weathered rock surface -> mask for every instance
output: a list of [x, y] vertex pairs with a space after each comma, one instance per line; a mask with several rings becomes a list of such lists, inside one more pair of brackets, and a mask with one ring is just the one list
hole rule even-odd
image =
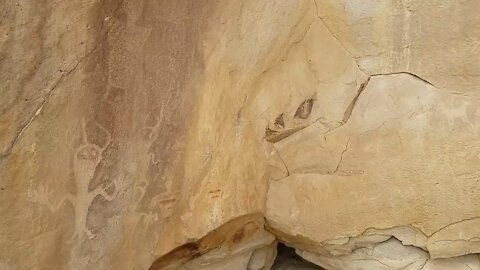
[[476, 11], [480, 9], [480, 2], [472, 0], [461, 1], [451, 0], [435, 0], [431, 1], [409, 0], [388, 0], [384, 1], [372, 0], [361, 1], [357, 0], [315, 0], [317, 4], [319, 15], [333, 35], [339, 40], [358, 62], [360, 68], [369, 75], [399, 72], [410, 72], [430, 82], [437, 87], [446, 91], [479, 98], [478, 85], [480, 81], [480, 65], [477, 60], [480, 56], [480, 51], [477, 45], [480, 41], [480, 30], [477, 26], [480, 19], [480, 15]]
[[480, 99], [479, 30], [478, 1], [275, 0], [269, 1], [169, 0], [108, 0], [0, 1], [0, 112], [0, 270], [29, 269], [229, 269], [268, 270], [272, 265], [278, 238], [296, 249], [299, 255], [328, 269], [478, 269], [480, 248], [480, 171]]
[[[0, 129], [0, 265], [6, 269], [148, 269], [153, 262], [185, 244], [198, 241], [233, 219], [245, 225], [253, 220], [241, 218], [254, 215], [256, 222], [262, 222], [268, 181], [264, 135], [267, 119], [258, 130], [251, 120], [251, 104], [258, 88], [253, 86], [264, 71], [278, 63], [293, 42], [301, 38], [312, 19], [311, 2], [293, 0], [285, 1], [149, 1], [51, 1], [41, 3], [2, 1], [1, 54], [1, 73], [2, 89]], [[252, 267], [260, 267], [262, 255], [251, 254], [256, 258]]]
[[[395, 74], [372, 77], [357, 101], [348, 122], [335, 130], [327, 132], [312, 125], [277, 143], [276, 147], [290, 173], [288, 177], [271, 183], [267, 201], [267, 219], [273, 228], [289, 235], [298, 235], [319, 246], [317, 252], [338, 255], [348, 254], [365, 245], [365, 237], [380, 235], [394, 236], [405, 244], [425, 249], [432, 258], [446, 258], [479, 252], [477, 239], [480, 194], [476, 192], [478, 185], [478, 168], [480, 164], [478, 135], [480, 130], [480, 101], [444, 92], [409, 74]], [[383, 243], [385, 238], [370, 239], [371, 244]], [[340, 269], [357, 269], [346, 265], [336, 267]], [[381, 269], [366, 265], [366, 269]], [[399, 269], [404, 266], [397, 265], [391, 269]], [[350, 256], [364, 256], [355, 253]]]
[[406, 246], [397, 240], [393, 238], [385, 242], [380, 243], [376, 245], [362, 247], [357, 249], [350, 254], [336, 257], [325, 256], [303, 251], [299, 251], [300, 255], [309, 260], [328, 269], [336, 270], [363, 269], [376, 269], [389, 270], [393, 269], [416, 270], [440, 270], [447, 269], [452, 270], [463, 269], [467, 270], [474, 269], [480, 269], [480, 261], [477, 255], [469, 255], [445, 259], [429, 259], [428, 253], [423, 250], [410, 246]]
[[[329, 269], [462, 269], [479, 268], [477, 255], [462, 256], [458, 259], [434, 260], [429, 258], [447, 258], [478, 253], [478, 185], [480, 160], [478, 153], [480, 116], [477, 84], [480, 68], [476, 61], [478, 36], [474, 27], [479, 20], [478, 15], [471, 13], [478, 7], [475, 1], [444, 1], [440, 2], [404, 1], [338, 1], [320, 0], [316, 2], [319, 16], [330, 32], [358, 64], [360, 69], [371, 77], [367, 85], [355, 101], [355, 107], [346, 109], [350, 116], [342, 127], [328, 129], [321, 123], [314, 123], [291, 136], [275, 142], [275, 147], [289, 174], [286, 178], [272, 177], [267, 203], [266, 215], [270, 226], [286, 241], [296, 245], [301, 255]], [[409, 260], [406, 250], [414, 256]], [[471, 263], [462, 263], [463, 258]]]
[[170, 269], [193, 270], [211, 269], [254, 270], [259, 270], [270, 269], [276, 254], [276, 249], [277, 243], [274, 236], [263, 229], [261, 222], [253, 216], [245, 216], [231, 221], [214, 230], [198, 241], [185, 244], [179, 247], [155, 261], [149, 269], [151, 270]]

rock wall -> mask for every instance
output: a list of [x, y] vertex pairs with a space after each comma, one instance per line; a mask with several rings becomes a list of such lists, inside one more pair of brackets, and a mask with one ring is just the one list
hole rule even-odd
[[2, 25], [0, 29], [0, 72], [2, 95], [0, 102], [0, 253], [0, 269], [229, 269], [250, 270], [271, 269], [277, 240], [295, 248], [300, 256], [327, 269], [480, 269], [479, 220], [480, 111], [478, 91], [480, 44], [478, 1], [361, 0], [253, 0], [231, 1], [209, 0], [106, 0], [72, 1], [47, 0], [43, 1], [0, 1]]
[[[267, 198], [266, 218], [273, 231], [284, 241], [293, 245], [301, 256], [328, 269], [479, 269], [478, 229], [479, 205], [478, 183], [480, 106], [475, 82], [479, 76], [480, 64], [469, 59], [477, 59], [479, 55], [475, 45], [479, 42], [478, 28], [473, 27], [480, 18], [471, 11], [480, 8], [479, 3], [474, 1], [319, 1], [315, 2], [319, 17], [336, 42], [335, 47], [344, 49], [367, 77], [349, 107], [345, 107], [345, 116], [342, 122], [333, 127], [321, 117], [311, 124], [288, 137], [273, 144], [288, 173], [284, 178], [273, 176]], [[325, 60], [321, 64], [323, 68], [329, 67]]]

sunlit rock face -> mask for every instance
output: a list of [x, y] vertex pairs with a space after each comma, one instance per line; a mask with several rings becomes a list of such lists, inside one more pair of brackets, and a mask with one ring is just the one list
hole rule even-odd
[[[301, 1], [152, 1], [51, 1], [39, 3], [2, 1], [1, 58], [0, 175], [0, 269], [152, 269], [181, 246], [193, 246], [206, 236], [209, 244], [177, 257], [181, 262], [204, 254], [203, 260], [233, 257], [253, 269], [269, 268], [275, 249], [273, 239], [257, 240], [256, 234], [265, 234], [263, 217], [268, 183], [268, 156], [273, 151], [263, 137], [269, 119], [255, 114], [261, 108], [252, 106], [258, 91], [254, 85], [265, 70], [276, 65], [292, 43], [301, 37], [313, 14], [310, 5]], [[235, 245], [244, 245], [246, 250], [220, 252], [215, 250]], [[184, 265], [189, 269], [198, 269], [195, 261]], [[250, 232], [232, 237], [242, 228]], [[211, 233], [222, 227], [222, 234]]]
[[326, 1], [320, 0], [316, 2], [319, 16], [336, 40], [338, 46], [345, 49], [367, 77], [352, 105], [346, 109], [343, 124], [334, 128], [326, 128], [322, 121], [315, 122], [290, 136], [274, 142], [274, 146], [288, 173], [284, 178], [273, 176], [267, 198], [266, 218], [273, 231], [282, 239], [294, 245], [301, 256], [328, 269], [479, 269], [479, 204], [479, 155], [480, 107], [475, 79], [479, 77], [480, 67], [472, 58], [478, 58], [476, 47], [479, 38], [472, 27], [480, 18], [471, 12], [479, 3], [472, 1], [447, 1], [426, 3], [422, 1]]
[[302, 257], [326, 269], [479, 269], [480, 237], [480, 88], [480, 52], [479, 1], [248, 0], [236, 1], [199, 0], [48, 1], [0, 2], [2, 23], [0, 30], [0, 112], [0, 269], [186, 269], [211, 269], [266, 270], [272, 268], [278, 240], [287, 243]]

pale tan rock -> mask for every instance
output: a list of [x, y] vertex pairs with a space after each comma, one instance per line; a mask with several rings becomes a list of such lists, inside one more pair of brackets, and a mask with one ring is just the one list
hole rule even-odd
[[332, 33], [354, 57], [363, 71], [370, 75], [398, 72], [410, 72], [449, 92], [480, 98], [478, 87], [480, 80], [480, 65], [474, 60], [480, 58], [480, 51], [477, 46], [480, 41], [480, 30], [477, 26], [480, 21], [480, 16], [477, 11], [480, 7], [480, 3], [475, 1], [437, 0], [430, 1], [414, 0], [404, 1], [388, 0], [384, 1], [372, 0], [316, 0], [319, 15]]
[[[325, 125], [319, 122], [315, 122], [300, 132], [301, 136], [291, 136], [274, 144], [281, 158], [287, 166], [288, 171], [293, 174], [302, 172], [309, 173], [334, 174], [338, 171], [338, 166], [341, 161], [344, 149], [338, 148], [338, 145], [343, 144], [346, 148], [349, 142], [349, 137], [333, 138], [334, 142], [327, 141], [327, 134], [329, 130]], [[323, 149], [320, 151], [312, 151], [312, 144], [318, 149]], [[309, 142], [309, 144], [304, 144], [305, 140]]]
[[347, 238], [345, 237], [326, 241], [322, 243], [323, 248], [331, 254], [335, 256], [346, 255], [353, 252], [355, 250], [361, 248], [370, 248], [374, 246], [379, 243], [384, 242], [390, 239], [392, 237], [389, 235], [384, 235], [372, 234], [370, 235], [362, 235], [357, 237], [351, 238]]
[[[318, 137], [325, 137], [323, 145], [306, 128], [287, 140], [294, 141], [294, 145], [281, 147], [286, 151], [284, 160], [289, 172], [299, 171], [279, 181], [271, 181], [267, 202], [266, 216], [270, 226], [288, 235], [299, 235], [323, 248], [324, 241], [346, 237], [355, 237], [366, 233], [369, 228], [379, 229], [381, 234], [396, 235], [408, 244], [432, 250], [431, 257], [454, 256], [476, 252], [476, 229], [470, 229], [466, 222], [464, 236], [459, 235], [462, 221], [479, 217], [480, 195], [476, 191], [477, 168], [480, 164], [477, 151], [480, 126], [480, 101], [443, 92], [409, 74], [374, 76], [359, 98], [348, 122], [344, 125], [328, 133], [318, 132]], [[427, 241], [416, 233], [402, 236], [385, 229], [409, 225], [432, 239], [458, 239], [458, 244], [432, 246], [432, 240]], [[331, 173], [331, 161], [324, 156], [335, 148], [344, 153], [335, 173]], [[295, 162], [295, 156], [302, 160], [302, 152], [296, 153], [297, 149], [309, 149], [309, 159], [314, 160], [307, 171], [302, 168], [303, 164]], [[439, 238], [435, 233], [449, 226], [453, 227]], [[350, 139], [347, 148], [344, 139]]]
[[239, 270], [243, 270], [247, 269], [249, 261], [251, 256], [251, 252], [247, 253], [234, 255], [223, 262], [214, 262], [210, 263], [206, 262], [200, 263], [195, 263], [189, 264], [183, 268], [179, 269], [192, 270], [221, 270], [226, 269]]
[[289, 174], [284, 162], [280, 156], [275, 146], [270, 144], [266, 144], [265, 146], [265, 150], [268, 162], [267, 173], [267, 174], [271, 180], [278, 180], [287, 177]]
[[476, 270], [480, 269], [480, 264], [479, 260], [478, 255], [472, 255], [463, 256], [445, 259], [441, 259], [429, 260], [421, 270]]

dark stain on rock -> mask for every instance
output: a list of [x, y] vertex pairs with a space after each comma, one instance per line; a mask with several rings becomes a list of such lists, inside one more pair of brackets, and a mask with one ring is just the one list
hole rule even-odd
[[106, 103], [111, 104], [124, 102], [125, 96], [126, 90], [123, 88], [111, 86], [110, 85], [107, 89], [107, 91], [104, 97]]
[[99, 124], [94, 121], [88, 121], [85, 126], [85, 131], [87, 139], [88, 142], [96, 145], [101, 148], [106, 146], [107, 142], [108, 144], [108, 139], [109, 135], [107, 131], [100, 126]]
[[202, 255], [214, 249], [224, 246], [229, 247], [247, 239], [250, 239], [258, 229], [262, 229], [264, 225], [262, 215], [257, 213], [241, 216], [231, 220], [212, 231], [202, 238], [196, 241], [192, 241], [176, 248], [154, 261], [149, 270], [176, 269], [171, 267], [179, 267], [186, 262], [192, 259]]
[[86, 224], [86, 228], [94, 235], [99, 236], [103, 232], [105, 233], [108, 229], [108, 224], [110, 219], [113, 219], [121, 213], [122, 207], [106, 199], [101, 195], [97, 195], [93, 200], [91, 204], [88, 209]]
[[280, 114], [276, 117], [276, 118], [274, 123], [275, 127], [283, 129], [285, 127], [284, 118], [284, 114], [282, 113]]
[[310, 116], [313, 106], [315, 99], [313, 98], [309, 98], [301, 103], [299, 107], [297, 109], [294, 116], [296, 118], [302, 119], [306, 119]]
[[278, 133], [278, 131], [273, 130], [268, 127], [267, 127], [265, 131], [265, 134], [267, 138], [274, 135]]
[[234, 243], [238, 243], [242, 241], [245, 236], [245, 232], [244, 228], [239, 229], [233, 236], [232, 239], [233, 244]]
[[201, 75], [204, 68], [202, 49], [199, 40], [203, 38], [204, 29], [210, 9], [214, 7], [206, 1], [196, 1], [180, 0], [176, 1], [160, 0], [147, 0], [142, 2], [142, 15], [136, 18], [135, 22], [149, 33], [138, 52], [140, 60], [132, 59], [135, 64], [146, 70], [144, 76], [150, 79], [143, 84], [143, 96], [140, 100], [145, 110], [137, 115], [147, 114], [155, 109], [158, 113], [136, 122], [146, 122], [147, 127], [152, 127], [152, 136], [148, 136], [152, 141], [146, 153], [153, 158], [145, 172], [147, 183], [146, 191], [139, 204], [138, 211], [150, 211], [150, 200], [165, 188], [165, 179], [176, 179], [170, 189], [176, 190], [181, 188], [184, 170], [183, 166], [190, 127], [196, 116], [196, 112], [199, 92], [196, 86], [201, 85]]
[[181, 260], [185, 258], [190, 258], [197, 257], [200, 255], [200, 251], [201, 252], [199, 248], [198, 243], [194, 242], [190, 242], [192, 243], [187, 243], [183, 245], [176, 248], [167, 254], [163, 256], [159, 259], [155, 261], [149, 269], [152, 270], [157, 269], [161, 269], [171, 264], [171, 262]]

